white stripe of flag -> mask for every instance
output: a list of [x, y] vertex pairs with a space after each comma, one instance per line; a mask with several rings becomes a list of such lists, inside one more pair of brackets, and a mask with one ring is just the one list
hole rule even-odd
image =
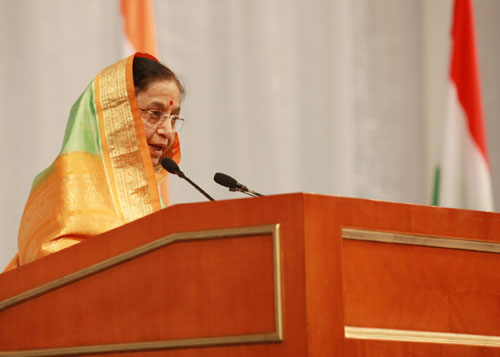
[[453, 44], [451, 57], [449, 93], [447, 116], [445, 120], [444, 130], [443, 149], [440, 166], [436, 169], [434, 204], [443, 206], [479, 210], [490, 211], [494, 210], [490, 171], [482, 106], [475, 35], [473, 11], [471, 0], [456, 0], [455, 3], [452, 34]]

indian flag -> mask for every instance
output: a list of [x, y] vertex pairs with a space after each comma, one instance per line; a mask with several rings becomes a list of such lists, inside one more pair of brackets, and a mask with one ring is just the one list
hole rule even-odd
[[482, 106], [473, 10], [471, 0], [455, 0], [452, 34], [452, 44], [447, 115], [445, 119], [443, 145], [440, 165], [436, 168], [434, 197], [433, 204], [450, 207], [489, 211], [494, 209], [489, 161], [487, 149], [483, 110]]
[[[123, 38], [123, 56], [125, 57], [137, 52], [145, 52], [157, 57], [157, 52], [155, 26], [153, 11], [153, 5], [151, 0], [121, 0], [121, 12], [123, 20], [124, 37]], [[160, 195], [165, 205], [170, 203], [169, 187], [168, 176], [160, 186]]]
[[145, 52], [157, 57], [156, 37], [155, 32], [155, 27], [152, 2], [149, 0], [121, 0], [121, 13], [123, 18], [124, 30], [124, 43], [123, 47], [124, 51], [124, 56], [128, 56], [136, 52]]

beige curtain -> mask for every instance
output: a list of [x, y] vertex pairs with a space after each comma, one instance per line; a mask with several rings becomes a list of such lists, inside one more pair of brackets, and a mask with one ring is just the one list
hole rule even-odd
[[[190, 121], [181, 134], [183, 171], [216, 198], [244, 198], [213, 183], [212, 177], [217, 170], [231, 175], [254, 190], [268, 194], [300, 191], [424, 204], [430, 203], [432, 170], [439, 147], [439, 121], [444, 112], [448, 68], [449, 28], [451, 1], [417, 0], [217, 0], [155, 0], [159, 57], [183, 78], [188, 91], [182, 112]], [[5, 266], [16, 250], [18, 225], [33, 177], [52, 162], [59, 151], [70, 106], [96, 73], [121, 56], [121, 22], [118, 0], [0, 0], [0, 64], [1, 144], [0, 167], [4, 168], [0, 180], [0, 266]], [[500, 190], [494, 185], [500, 175], [500, 123], [496, 118], [500, 112], [500, 28], [496, 25], [500, 2], [493, 0], [476, 0], [475, 5], [484, 103], [496, 202], [500, 202]], [[171, 180], [173, 203], [204, 201], [203, 197], [182, 180]]]

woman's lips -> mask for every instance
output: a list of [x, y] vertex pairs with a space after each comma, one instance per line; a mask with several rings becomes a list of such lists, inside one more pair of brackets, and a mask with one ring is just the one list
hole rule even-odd
[[163, 154], [164, 148], [161, 146], [152, 144], [148, 144], [150, 152], [151, 155], [155, 157], [159, 157]]

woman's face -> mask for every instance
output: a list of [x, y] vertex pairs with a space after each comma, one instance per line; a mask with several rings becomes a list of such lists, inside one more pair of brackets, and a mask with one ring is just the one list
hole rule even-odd
[[[147, 141], [153, 165], [157, 165], [163, 154], [174, 144], [175, 134], [168, 119], [169, 115], [178, 115], [180, 112], [180, 91], [175, 81], [169, 80], [159, 80], [151, 83], [148, 87], [137, 94], [137, 101], [143, 123]], [[155, 113], [160, 112], [164, 113], [168, 120], [162, 120], [155, 124], [151, 124], [150, 115], [148, 111], [153, 110]]]

